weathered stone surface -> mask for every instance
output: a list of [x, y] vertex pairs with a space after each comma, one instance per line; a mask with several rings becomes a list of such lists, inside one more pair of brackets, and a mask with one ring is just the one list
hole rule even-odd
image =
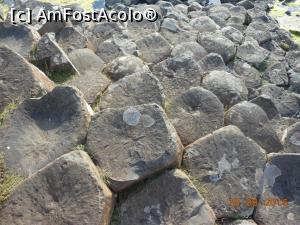
[[257, 225], [254, 221], [249, 219], [250, 220], [244, 220], [238, 219], [240, 220], [234, 220], [236, 221], [222, 223], [222, 225]]
[[300, 153], [300, 122], [298, 122], [287, 128], [284, 132], [282, 139], [284, 146], [284, 151], [287, 152], [296, 153]]
[[256, 40], [259, 44], [262, 44], [270, 40], [271, 40], [271, 36], [270, 32], [269, 32], [267, 27], [264, 23], [258, 22], [255, 21], [250, 24], [245, 31], [245, 35], [249, 37], [251, 37]]
[[53, 82], [48, 79], [41, 71], [31, 64], [27, 62], [24, 58], [7, 47], [5, 46], [0, 47], [0, 113], [5, 109], [5, 107], [11, 103], [16, 103], [21, 102], [26, 99], [34, 97], [39, 97], [43, 95], [52, 90], [54, 86]]
[[296, 72], [300, 72], [300, 51], [289, 51], [286, 56], [287, 62], [288, 62], [290, 67]]
[[221, 30], [223, 35], [227, 38], [233, 42], [238, 45], [239, 44], [241, 44], [244, 38], [242, 32], [241, 32], [235, 28], [230, 26], [225, 26], [227, 27], [222, 28], [222, 30]]
[[82, 92], [86, 101], [90, 104], [94, 103], [98, 95], [104, 91], [108, 86], [112, 82], [101, 72], [104, 66], [104, 62], [91, 50], [86, 48], [87, 49], [78, 49], [73, 51], [69, 54], [69, 58], [80, 74], [69, 81], [67, 83], [76, 87]]
[[71, 87], [65, 87], [61, 86], [54, 89], [54, 90], [40, 99], [32, 99], [24, 101], [4, 123], [0, 131], [0, 148], [5, 157], [7, 168], [12, 170], [25, 176], [29, 176], [49, 163], [58, 157], [70, 151], [85, 140], [88, 126], [90, 120], [91, 112], [87, 104], [82, 97], [79, 91]]
[[300, 222], [300, 217], [299, 213], [300, 209], [299, 202], [300, 201], [298, 184], [300, 179], [299, 175], [300, 165], [300, 158], [299, 154], [271, 154], [267, 156], [269, 159], [264, 171], [262, 190], [261, 198], [254, 217], [257, 223], [269, 225], [276, 224], [281, 224], [298, 225]]
[[182, 94], [166, 105], [166, 112], [171, 122], [174, 126], [183, 144], [187, 145], [223, 126], [224, 122], [223, 104], [220, 101], [213, 93], [203, 88], [199, 87], [195, 87], [186, 91]]
[[213, 71], [203, 78], [203, 86], [207, 89], [213, 92], [220, 100], [224, 105], [225, 107], [229, 107], [241, 101], [246, 100], [247, 100], [248, 96], [248, 91], [243, 81], [240, 79], [225, 71]]
[[209, 53], [209, 54], [202, 58], [203, 59], [199, 61], [199, 63], [201, 67], [204, 71], [223, 70], [226, 70], [226, 66], [222, 57], [222, 56], [216, 53]]
[[0, 225], [15, 224], [73, 224], [96, 225], [101, 224], [108, 225], [110, 221], [110, 216], [113, 209], [113, 204], [114, 200], [113, 195], [101, 178], [100, 175], [92, 161], [86, 153], [82, 151], [74, 151], [59, 158], [26, 180], [13, 192], [9, 198], [0, 209]]
[[203, 17], [199, 17], [192, 19], [191, 20], [189, 24], [195, 29], [199, 32], [201, 33], [206, 32], [214, 32], [221, 28], [213, 21], [215, 20], [213, 20], [207, 16], [201, 16]]
[[184, 42], [180, 44], [175, 46], [172, 50], [171, 54], [173, 57], [176, 56], [183, 54], [187, 54], [191, 56], [197, 61], [201, 59], [205, 56], [207, 55], [207, 51], [200, 45], [197, 42], [193, 41], [189, 42]]
[[212, 210], [199, 193], [186, 175], [181, 170], [171, 170], [173, 171], [168, 171], [152, 179], [147, 181], [142, 185], [138, 186], [137, 189], [126, 193], [124, 197], [120, 199], [120, 204], [117, 208], [117, 212], [113, 215], [112, 225], [131, 225], [135, 224], [154, 225], [164, 225], [168, 224], [177, 225], [187, 224], [200, 225], [215, 225], [215, 216]]
[[289, 76], [290, 80], [289, 78], [290, 85], [289, 89], [294, 92], [298, 94], [300, 94], [300, 72], [298, 73], [293, 72], [295, 71], [288, 71], [290, 72]]
[[242, 6], [234, 6], [230, 8], [229, 7], [229, 11], [231, 15], [231, 18], [238, 18], [241, 22], [241, 24], [243, 24], [247, 22], [247, 13], [246, 9]]
[[106, 109], [102, 111], [93, 118], [87, 137], [87, 151], [91, 154], [98, 165], [106, 174], [110, 187], [115, 191], [120, 191], [137, 182], [152, 175], [157, 172], [169, 167], [175, 166], [180, 164], [182, 152], [182, 145], [173, 126], [171, 125], [161, 107], [156, 104], [149, 104], [145, 105], [134, 106], [117, 109]]
[[[155, 22], [146, 20], [143, 20], [138, 22], [136, 21], [128, 22], [127, 25], [128, 34], [129, 38], [135, 39], [135, 40], [139, 39], [144, 36], [148, 35], [152, 33], [158, 32], [160, 27], [160, 20], [156, 20]], [[138, 8], [134, 10], [136, 10], [140, 12], [144, 12], [144, 10], [141, 10]]]
[[6, 45], [11, 49], [28, 59], [30, 55], [30, 52], [38, 41], [40, 37], [39, 33], [29, 26], [21, 25], [23, 24], [14, 25], [7, 22], [0, 22], [0, 44], [2, 45]]
[[283, 148], [277, 135], [272, 125], [269, 120], [267, 115], [262, 108], [255, 104], [248, 102], [244, 101], [234, 106], [227, 111], [225, 115], [225, 124], [228, 125], [230, 124], [239, 127], [244, 134], [252, 139], [268, 152], [278, 152]]
[[126, 76], [130, 75], [134, 73], [142, 72], [146, 72], [150, 71], [148, 67], [149, 66], [146, 66], [142, 60], [137, 57], [130, 55], [124, 55], [126, 56], [122, 56], [115, 59], [104, 67], [103, 72], [104, 73], [114, 81], [116, 81]]
[[137, 52], [137, 47], [134, 41], [124, 36], [116, 36], [115, 34], [115, 36], [100, 43], [97, 47], [95, 52], [101, 59], [107, 63], [111, 62], [113, 60], [118, 57], [126, 55], [138, 55]]
[[243, 44], [237, 48], [237, 57], [245, 61], [259, 69], [264, 61], [265, 61], [269, 54], [269, 52], [265, 49], [261, 48], [255, 40], [245, 40]]
[[144, 60], [145, 62], [150, 63], [157, 63], [167, 58], [171, 53], [171, 46], [166, 39], [162, 37], [159, 33], [152, 33], [154, 34], [147, 35], [144, 37], [136, 41], [137, 48], [140, 54], [140, 58]]
[[46, 33], [42, 38], [41, 38], [37, 44], [35, 49], [32, 53], [32, 55], [31, 59], [35, 65], [36, 65], [42, 70], [50, 77], [54, 74], [58, 74], [62, 76], [63, 74], [74, 75], [78, 74], [79, 73], [70, 60], [66, 54], [60, 47], [55, 40], [54, 36], [51, 34]]
[[224, 20], [227, 20], [231, 15], [229, 9], [221, 5], [215, 5], [210, 8], [209, 7], [208, 14], [211, 17], [218, 17]]
[[164, 106], [164, 99], [163, 88], [158, 79], [149, 72], [137, 72], [127, 76], [121, 79], [110, 85], [101, 98], [100, 109], [113, 108], [120, 108], [122, 107], [138, 105], [150, 103], [155, 103], [161, 106]]
[[261, 107], [265, 112], [270, 120], [276, 118], [278, 118], [279, 114], [275, 104], [271, 97], [267, 95], [261, 95], [251, 100], [251, 103], [253, 103]]
[[279, 62], [274, 62], [269, 65], [264, 73], [265, 77], [269, 82], [277, 85], [286, 86], [288, 83], [288, 77], [285, 63]]
[[167, 98], [169, 99], [179, 95], [191, 87], [200, 86], [203, 74], [201, 68], [197, 62], [190, 56], [186, 55], [179, 55], [165, 60], [159, 63], [152, 68], [153, 74], [159, 79], [162, 84]]
[[243, 61], [239, 60], [235, 60], [233, 68], [236, 73], [237, 73], [238, 77], [244, 80], [245, 81], [245, 85], [249, 88], [256, 88], [262, 85], [261, 73], [259, 71], [247, 63]]
[[280, 115], [286, 117], [295, 117], [295, 118], [299, 117], [300, 101], [300, 95], [286, 91], [285, 89], [277, 86], [273, 84], [268, 84], [263, 86], [259, 89], [260, 94], [264, 94], [270, 96], [273, 100]]
[[236, 53], [236, 49], [234, 43], [219, 33], [208, 32], [202, 33], [200, 31], [198, 38], [198, 42], [210, 53], [217, 53], [221, 55], [226, 63], [233, 59]]
[[252, 140], [244, 136], [242, 132], [235, 126], [228, 126], [218, 130], [207, 136], [202, 138], [190, 145], [186, 148], [183, 163], [184, 168], [188, 171], [194, 182], [202, 189], [204, 198], [213, 209], [218, 218], [229, 218], [234, 216], [247, 217], [253, 213], [253, 207], [248, 207], [244, 204], [236, 207], [230, 207], [230, 199], [235, 197], [239, 198], [242, 202], [249, 198], [256, 197], [259, 192], [259, 184], [256, 180], [258, 176], [262, 171], [265, 164], [265, 152]]
[[82, 49], [86, 47], [88, 43], [87, 38], [76, 30], [74, 27], [66, 27], [62, 29], [56, 36], [57, 43], [59, 44], [66, 53], [69, 53], [76, 49]]

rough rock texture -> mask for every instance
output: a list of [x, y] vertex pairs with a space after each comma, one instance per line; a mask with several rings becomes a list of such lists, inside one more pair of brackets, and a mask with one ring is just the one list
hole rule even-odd
[[90, 104], [95, 103], [97, 96], [105, 90], [111, 82], [102, 72], [104, 67], [104, 63], [92, 50], [88, 49], [78, 49], [73, 51], [69, 54], [69, 58], [73, 64], [80, 74], [69, 81], [68, 80], [68, 84], [72, 85], [78, 88], [83, 94], [86, 101]]
[[262, 189], [262, 194], [260, 199], [260, 203], [257, 208], [254, 218], [258, 224], [274, 225], [281, 224], [298, 225], [300, 222], [300, 217], [299, 212], [300, 208], [299, 204], [300, 200], [299, 193], [299, 183], [300, 177], [299, 173], [300, 165], [300, 158], [299, 154], [271, 154], [268, 156], [269, 160], [264, 170]]
[[[137, 48], [139, 52], [141, 60], [142, 59], [148, 63], [157, 63], [167, 58], [171, 53], [171, 46], [166, 39], [162, 37], [159, 33], [155, 33], [147, 35], [146, 36], [136, 41]], [[148, 50], [152, 49], [151, 50], [151, 51]]]
[[251, 100], [251, 103], [253, 103], [261, 107], [265, 112], [270, 120], [276, 118], [278, 118], [279, 114], [275, 104], [271, 97], [267, 95], [261, 95]]
[[239, 102], [247, 99], [248, 95], [248, 91], [243, 81], [240, 79], [225, 71], [213, 71], [203, 78], [203, 86], [207, 89], [213, 92], [221, 101], [224, 105], [225, 107], [229, 107]]
[[268, 66], [265, 72], [265, 75], [266, 79], [270, 81], [270, 83], [272, 83], [281, 86], [279, 85], [284, 86], [288, 85], [288, 77], [285, 63], [279, 62], [274, 62]]
[[198, 61], [208, 54], [207, 53], [205, 49], [200, 45], [196, 42], [195, 41], [191, 42], [185, 42], [177, 45], [172, 49], [172, 53], [171, 54], [173, 57], [176, 56], [183, 54], [187, 54], [191, 56], [197, 61]]
[[5, 22], [0, 22], [0, 44], [2, 45], [6, 45], [11, 49], [28, 59], [30, 55], [31, 50], [38, 41], [40, 37], [39, 33], [29, 26], [21, 25], [23, 24], [13, 25], [12, 24]]
[[171, 170], [173, 171], [168, 171], [150, 180], [139, 186], [135, 190], [125, 193], [123, 198], [121, 198], [117, 211], [113, 217], [112, 225], [130, 225], [134, 224], [155, 225], [165, 225], [169, 224], [176, 225], [188, 224], [199, 225], [215, 225], [215, 216], [211, 208], [207, 204], [187, 176], [181, 170]]
[[223, 70], [226, 70], [226, 66], [222, 57], [222, 56], [216, 53], [209, 53], [209, 54], [202, 58], [203, 59], [199, 61], [199, 63], [201, 67], [204, 71]]
[[86, 47], [88, 43], [87, 42], [87, 38], [80, 33], [73, 27], [64, 27], [56, 36], [57, 42], [62, 48], [66, 53], [69, 53], [76, 49], [81, 49]]
[[7, 47], [3, 46], [0, 49], [0, 113], [11, 103], [15, 104], [29, 98], [34, 97], [39, 97], [43, 95], [52, 90], [54, 86], [53, 82], [48, 79], [41, 71], [31, 64], [27, 62], [24, 58]]
[[200, 66], [191, 56], [187, 55], [179, 55], [165, 60], [155, 65], [152, 69], [153, 74], [159, 79], [162, 84], [167, 98], [169, 99], [179, 95], [191, 87], [200, 86], [203, 75], [202, 70]]
[[138, 106], [115, 109], [107, 109], [102, 111], [93, 118], [87, 137], [87, 151], [91, 154], [98, 165], [106, 174], [110, 187], [115, 191], [120, 191], [137, 182], [151, 175], [168, 167], [179, 165], [182, 153], [182, 146], [175, 130], [168, 120], [161, 107], [156, 104], [147, 104]]
[[236, 207], [230, 206], [230, 199], [235, 197], [240, 199], [243, 203], [247, 198], [251, 198], [259, 193], [259, 184], [256, 179], [262, 173], [265, 162], [265, 155], [264, 150], [259, 147], [254, 141], [244, 136], [242, 132], [235, 126], [227, 126], [216, 131], [200, 139], [186, 148], [183, 163], [184, 168], [188, 171], [191, 178], [196, 186], [200, 190], [208, 204], [212, 207], [218, 218], [229, 218], [234, 216], [243, 217], [249, 217], [253, 212], [253, 207], [247, 207], [244, 203]]
[[213, 33], [214, 32], [209, 32], [201, 33], [200, 31], [198, 38], [198, 42], [210, 53], [212, 52], [220, 54], [223, 58], [223, 59], [226, 63], [233, 59], [236, 53], [236, 49], [234, 43], [225, 37], [221, 34], [217, 32]]
[[63, 76], [63, 74], [74, 75], [79, 73], [70, 60], [66, 54], [60, 47], [55, 40], [54, 36], [51, 36], [53, 35], [47, 33], [41, 38], [37, 44], [35, 49], [32, 53], [32, 57], [31, 59], [35, 65], [36, 65], [42, 70], [49, 76], [51, 77], [51, 75], [56, 74]]
[[236, 221], [222, 223], [222, 225], [257, 225], [254, 221], [249, 219], [250, 220], [244, 220], [238, 219], [240, 220], [234, 220]]
[[284, 132], [282, 139], [284, 146], [284, 151], [287, 152], [296, 153], [300, 153], [300, 122], [298, 122], [287, 128]]
[[235, 28], [230, 26], [225, 26], [227, 27], [222, 28], [222, 30], [221, 30], [223, 35], [230, 40], [236, 44], [241, 44], [244, 38], [242, 32], [241, 32]]
[[101, 102], [100, 109], [113, 108], [118, 108], [143, 104], [151, 103], [155, 103], [161, 106], [164, 106], [164, 100], [165, 96], [164, 95], [162, 86], [157, 78], [150, 73], [142, 72], [138, 72], [131, 75], [126, 76], [109, 86], [101, 98]]
[[86, 153], [82, 151], [74, 151], [59, 158], [36, 173], [20, 185], [13, 193], [0, 209], [0, 225], [17, 224], [23, 225], [34, 224], [71, 224], [94, 225], [108, 225], [110, 221], [110, 217], [113, 207], [114, 198], [112, 193], [104, 183], [96, 167]]
[[132, 75], [133, 73], [144, 72], [148, 72], [149, 68], [145, 65], [143, 61], [137, 57], [130, 55], [125, 55], [127, 56], [122, 56], [115, 59], [111, 62], [106, 65], [103, 71], [108, 77], [114, 81], [116, 81], [128, 75]]
[[282, 150], [282, 146], [278, 137], [270, 121], [269, 120], [267, 115], [262, 108], [255, 104], [248, 102], [244, 101], [234, 106], [227, 111], [225, 115], [225, 124], [231, 124], [239, 127], [244, 134], [254, 140], [268, 152], [277, 152]]
[[70, 151], [85, 140], [86, 135], [91, 113], [87, 104], [82, 97], [78, 90], [71, 87], [65, 87], [61, 86], [56, 88], [51, 92], [40, 99], [32, 99], [24, 101], [4, 123], [0, 131], [1, 140], [0, 145], [1, 152], [4, 153], [7, 168], [12, 170], [25, 176], [29, 176], [52, 161], [56, 158]]
[[224, 120], [223, 105], [217, 97], [211, 92], [203, 88], [199, 87], [195, 87], [186, 91], [182, 94], [166, 105], [166, 112], [171, 122], [174, 126], [183, 144], [187, 145], [223, 126]]
[[287, 61], [292, 69], [296, 72], [300, 72], [300, 51], [291, 51], [287, 53], [286, 57]]

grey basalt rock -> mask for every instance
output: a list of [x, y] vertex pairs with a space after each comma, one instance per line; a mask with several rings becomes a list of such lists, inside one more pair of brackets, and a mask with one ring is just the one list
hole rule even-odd
[[281, 116], [286, 117], [295, 117], [295, 118], [299, 117], [300, 101], [300, 95], [295, 93], [292, 93], [288, 91], [281, 87], [279, 87], [274, 84], [269, 84], [262, 86], [259, 90], [259, 94], [264, 94], [270, 96], [273, 100], [277, 109]]
[[234, 70], [239, 78], [244, 80], [247, 87], [248, 88], [257, 88], [262, 85], [262, 81], [261, 74], [258, 70], [246, 62], [239, 60], [235, 60], [233, 67]]
[[0, 112], [4, 111], [5, 107], [12, 103], [15, 104], [22, 102], [23, 100], [35, 97], [40, 97], [53, 89], [54, 85], [53, 82], [48, 79], [47, 76], [20, 55], [10, 49], [6, 46], [0, 46]]
[[148, 72], [150, 71], [148, 67], [140, 58], [130, 55], [127, 55], [116, 58], [105, 66], [103, 70], [103, 73], [107, 75], [108, 77], [114, 81], [116, 81], [126, 76], [131, 75], [135, 73], [142, 72]]
[[199, 63], [201, 67], [204, 71], [223, 70], [226, 70], [227, 68], [221, 55], [220, 55], [216, 53], [209, 53], [199, 61]]
[[300, 158], [299, 154], [286, 153], [282, 154], [268, 154], [268, 162], [264, 170], [262, 189], [262, 193], [260, 199], [254, 218], [257, 223], [269, 225], [274, 224], [281, 224], [298, 225], [300, 222], [300, 217], [299, 212], [300, 208], [299, 203], [300, 199], [298, 185], [299, 180]]
[[173, 47], [175, 48], [172, 49], [171, 56], [178, 56], [182, 54], [187, 54], [191, 56], [197, 61], [201, 59], [205, 56], [207, 55], [207, 51], [200, 45], [195, 41], [190, 41], [192, 42], [184, 42]]
[[285, 152], [296, 153], [300, 153], [300, 122], [296, 122], [298, 123], [295, 123], [291, 126], [286, 129], [283, 133], [282, 141], [284, 146], [284, 150]]
[[300, 51], [290, 51], [286, 54], [286, 58], [289, 65], [295, 72], [300, 72]]
[[39, 33], [29, 26], [21, 24], [15, 25], [12, 24], [7, 22], [0, 22], [0, 41], [1, 45], [6, 45], [11, 49], [18, 53], [22, 56], [27, 59], [29, 59], [30, 53], [31, 51], [37, 43], [39, 41], [40, 37]]
[[259, 22], [252, 22], [247, 28], [245, 31], [245, 35], [249, 37], [251, 37], [256, 40], [259, 44], [262, 44], [266, 42], [271, 40], [271, 35], [269, 31], [267, 26], [263, 23]]
[[102, 72], [105, 64], [92, 50], [85, 48], [87, 49], [78, 49], [73, 51], [69, 54], [69, 58], [80, 74], [69, 81], [67, 83], [76, 87], [82, 92], [86, 101], [90, 104], [94, 103], [96, 100], [98, 95], [102, 93], [108, 86], [111, 82], [109, 78], [105, 76]]
[[58, 43], [61, 48], [67, 53], [69, 53], [77, 49], [81, 49], [85, 48], [88, 44], [88, 41], [86, 37], [79, 32], [73, 27], [64, 27], [56, 36], [57, 43]]
[[240, 79], [225, 71], [213, 71], [206, 75], [203, 79], [203, 81], [202, 86], [207, 89], [214, 93], [220, 100], [226, 108], [230, 107], [235, 104], [241, 101], [249, 99], [248, 98], [248, 91], [243, 81]]
[[251, 100], [250, 102], [255, 104], [261, 107], [265, 112], [270, 120], [274, 119], [279, 117], [279, 113], [273, 100], [270, 96], [266, 95], [263, 94]]
[[298, 94], [300, 94], [300, 72], [297, 73], [293, 71], [288, 71], [289, 75], [289, 82], [290, 86], [289, 89], [294, 92]]
[[165, 60], [157, 64], [152, 68], [152, 72], [160, 81], [163, 86], [166, 96], [167, 100], [179, 95], [191, 87], [200, 86], [203, 75], [202, 69], [199, 65], [191, 56], [185, 55], [179, 55]]
[[211, 7], [210, 7], [208, 11], [208, 16], [213, 17], [218, 17], [225, 20], [229, 19], [231, 15], [229, 9], [221, 5], [215, 5]]
[[171, 53], [171, 46], [166, 39], [162, 37], [159, 33], [152, 33], [154, 34], [147, 35], [144, 37], [136, 41], [137, 48], [139, 52], [140, 56], [140, 58], [144, 60], [147, 63], [157, 63], [167, 58]]
[[255, 221], [250, 219], [246, 220], [238, 219], [239, 220], [235, 220], [231, 222], [226, 222], [219, 225], [257, 225], [257, 223], [253, 222]]
[[243, 33], [233, 27], [229, 26], [227, 26], [221, 29], [223, 35], [227, 38], [233, 42], [237, 45], [241, 44], [244, 38]]
[[237, 54], [236, 56], [241, 59], [252, 65], [258, 69], [261, 68], [262, 65], [269, 55], [269, 52], [265, 49], [259, 46], [259, 44], [253, 39], [249, 40], [248, 38], [247, 40], [245, 40], [243, 44], [237, 48]]
[[156, 225], [163, 225], [167, 224], [178, 225], [186, 224], [201, 225], [214, 225], [216, 220], [214, 213], [208, 204], [204, 200], [185, 173], [179, 170], [170, 170], [152, 179], [148, 180], [134, 190], [126, 192], [120, 199], [120, 202], [116, 209], [115, 213], [112, 220], [112, 225], [131, 225], [135, 224]]
[[180, 165], [182, 153], [182, 145], [174, 128], [168, 120], [166, 115], [161, 107], [156, 104], [147, 104], [143, 105], [114, 109], [106, 109], [95, 115], [92, 121], [88, 132], [86, 149], [89, 154], [93, 155], [94, 160], [100, 168], [106, 175], [110, 187], [117, 192], [123, 190], [136, 183], [164, 169]]
[[204, 32], [214, 32], [221, 28], [209, 17], [207, 16], [201, 16], [203, 17], [199, 17], [192, 19], [191, 20], [189, 23], [191, 26], [199, 32], [203, 33]]
[[103, 225], [109, 225], [111, 213], [112, 213], [114, 201], [114, 196], [105, 184], [92, 161], [86, 153], [82, 151], [75, 151], [66, 154], [52, 162], [19, 185], [6, 202], [2, 206], [0, 210], [0, 225], [15, 224], [64, 224]]
[[195, 87], [189, 89], [166, 105], [166, 112], [171, 122], [174, 126], [183, 144], [183, 145], [187, 145], [208, 134], [222, 127], [224, 123], [223, 105], [217, 97], [211, 92], [203, 88], [199, 87]]
[[137, 72], [120, 79], [109, 86], [105, 93], [101, 96], [100, 109], [113, 108], [120, 108], [122, 107], [138, 105], [150, 103], [155, 103], [163, 107], [164, 105], [164, 95], [162, 86], [157, 78], [149, 72]]
[[[264, 150], [257, 145], [254, 141], [248, 138], [235, 126], [226, 126], [198, 140], [186, 148], [183, 163], [184, 168], [188, 171], [189, 175], [194, 182], [197, 183], [197, 187], [201, 187], [204, 198], [213, 209], [216, 214], [217, 218], [226, 218], [239, 217], [246, 218], [252, 215], [254, 208], [246, 206], [243, 202], [248, 198], [259, 195], [259, 182], [256, 180], [262, 172], [266, 161]], [[237, 195], [241, 202], [240, 206], [234, 207], [230, 206], [230, 199]]]
[[227, 63], [234, 58], [234, 57], [236, 53], [236, 48], [233, 42], [228, 39], [218, 32], [217, 33], [213, 32], [208, 32], [202, 33], [200, 32], [198, 36], [198, 42], [210, 53], [216, 53], [220, 54], [223, 58], [224, 62]]
[[35, 49], [32, 53], [31, 60], [34, 64], [46, 73], [50, 78], [53, 74], [57, 74], [61, 75], [63, 74], [74, 75], [78, 75], [79, 73], [66, 54], [63, 50], [58, 44], [55, 40], [54, 34], [47, 33], [41, 38], [37, 44]]
[[247, 22], [247, 13], [246, 9], [242, 6], [234, 6], [229, 9], [229, 10], [231, 17], [229, 19], [233, 17], [236, 18], [238, 18], [240, 20], [241, 24], [243, 24]]
[[269, 64], [264, 72], [264, 74], [265, 78], [271, 83], [275, 84], [279, 86], [287, 86], [289, 82], [289, 81], [286, 69], [286, 64], [282, 62], [275, 62], [277, 61], [273, 62], [270, 65]]
[[255, 104], [248, 102], [244, 101], [244, 102], [239, 103], [234, 106], [228, 110], [225, 114], [225, 125], [234, 125], [240, 128], [240, 129], [244, 134], [252, 139], [268, 152], [277, 152], [283, 149], [283, 147], [278, 137], [272, 124], [269, 120], [267, 115], [262, 108]]
[[128, 37], [124, 36], [113, 35], [113, 37], [102, 42], [98, 45], [97, 46], [95, 53], [106, 63], [108, 63], [115, 59], [115, 58], [127, 55], [133, 55], [137, 56], [138, 55], [136, 43], [132, 40], [127, 38]]
[[4, 123], [0, 131], [1, 140], [0, 141], [0, 151], [4, 154], [7, 168], [26, 177], [31, 175], [38, 170], [45, 166], [52, 161], [62, 155], [73, 150], [78, 145], [83, 143], [85, 139], [92, 111], [83, 98], [78, 90], [67, 86], [58, 86], [51, 92], [39, 99], [30, 99], [23, 102], [12, 114]]

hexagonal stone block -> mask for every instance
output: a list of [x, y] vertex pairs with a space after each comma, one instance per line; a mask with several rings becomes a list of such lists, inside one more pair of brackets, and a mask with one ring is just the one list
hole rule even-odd
[[217, 97], [211, 92], [203, 88], [199, 87], [195, 87], [186, 91], [181, 95], [166, 104], [166, 112], [171, 122], [174, 126], [177, 131], [180, 138], [183, 144], [186, 145], [190, 144], [200, 138], [222, 127], [224, 123], [223, 105]]
[[225, 115], [225, 124], [230, 125], [228, 124], [234, 125], [238, 127], [242, 130], [245, 135], [249, 137], [255, 141], [263, 148], [268, 152], [276, 152], [280, 151], [283, 147], [280, 141], [272, 124], [269, 120], [267, 115], [263, 109], [256, 104], [244, 101], [234, 106], [227, 111]]
[[4, 123], [0, 130], [0, 153], [4, 154], [6, 165], [8, 169], [25, 176], [29, 176], [49, 163], [58, 157], [73, 150], [76, 146], [83, 143], [86, 137], [87, 129], [90, 121], [91, 113], [90, 108], [83, 98], [81, 93], [78, 90], [71, 87], [58, 86], [51, 92], [39, 99], [30, 99], [23, 102]]
[[269, 160], [264, 170], [261, 198], [254, 217], [258, 224], [264, 224], [268, 225], [277, 224], [281, 224], [296, 225], [300, 224], [300, 204], [299, 206], [300, 199], [299, 190], [300, 176], [299, 172], [300, 168], [300, 154], [272, 154], [268, 155]]
[[2, 45], [0, 48], [0, 113], [5, 109], [5, 107], [12, 103], [22, 102], [23, 100], [35, 97], [40, 97], [53, 89], [54, 83], [47, 78], [47, 76], [34, 66], [28, 62], [21, 56], [7, 47]]
[[[212, 207], [218, 218], [248, 217], [253, 213], [254, 207], [249, 207], [243, 203], [249, 198], [256, 197], [259, 192], [259, 181], [256, 180], [262, 173], [265, 162], [265, 152], [255, 142], [248, 138], [235, 126], [227, 126], [216, 131], [202, 138], [190, 145], [185, 150], [185, 155], [183, 161], [183, 166], [188, 172], [194, 182], [196, 183], [208, 204]], [[230, 202], [235, 198], [241, 201], [241, 205], [232, 206]]]
[[40, 37], [39, 33], [32, 28], [31, 26], [22, 24], [14, 25], [10, 23], [6, 22], [0, 22], [0, 41], [1, 45], [7, 45], [8, 47], [22, 56], [28, 59], [30, 55], [30, 53], [36, 43], [39, 41]]
[[15, 224], [70, 224], [97, 225], [101, 224], [108, 225], [110, 221], [110, 216], [113, 208], [114, 200], [113, 194], [104, 183], [96, 167], [86, 153], [81, 151], [75, 151], [68, 154], [64, 155], [48, 165], [20, 184], [3, 205], [0, 210], [0, 225]]
[[95, 115], [92, 121], [87, 138], [87, 150], [93, 157], [97, 164], [106, 174], [111, 188], [115, 191], [120, 191], [137, 182], [153, 174], [166, 168], [175, 166], [180, 164], [182, 152], [182, 145], [173, 126], [169, 122], [166, 115], [160, 106], [156, 104], [148, 104], [144, 105], [134, 106], [117, 109], [106, 109]]
[[163, 107], [165, 97], [163, 93], [163, 88], [158, 79], [149, 72], [139, 72], [131, 75], [126, 76], [121, 79], [110, 85], [101, 98], [100, 107], [101, 109], [110, 108], [118, 108], [143, 104], [151, 103], [155, 103]]
[[137, 188], [127, 192], [120, 198], [120, 201], [117, 205], [112, 221], [112, 225], [131, 225], [135, 224], [152, 225], [164, 225], [168, 224], [177, 225], [189, 224], [198, 225], [215, 225], [215, 216], [212, 210], [188, 178], [186, 174], [179, 170], [171, 170], [173, 171], [168, 171], [152, 179], [148, 180], [143, 184], [138, 186]]
[[194, 60], [192, 56], [186, 55], [179, 55], [174, 57], [167, 59], [157, 64], [152, 68], [152, 72], [160, 81], [163, 86], [166, 97], [170, 99], [177, 96], [181, 94], [185, 91], [192, 87], [199, 86], [201, 85], [201, 81], [204, 74], [203, 73], [202, 69], [198, 63]]

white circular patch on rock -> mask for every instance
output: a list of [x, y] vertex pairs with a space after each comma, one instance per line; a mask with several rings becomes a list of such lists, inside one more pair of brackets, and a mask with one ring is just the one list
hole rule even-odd
[[136, 126], [139, 122], [141, 117], [141, 113], [137, 109], [133, 107], [129, 107], [128, 109], [124, 111], [123, 116], [123, 121], [127, 124], [131, 126]]

